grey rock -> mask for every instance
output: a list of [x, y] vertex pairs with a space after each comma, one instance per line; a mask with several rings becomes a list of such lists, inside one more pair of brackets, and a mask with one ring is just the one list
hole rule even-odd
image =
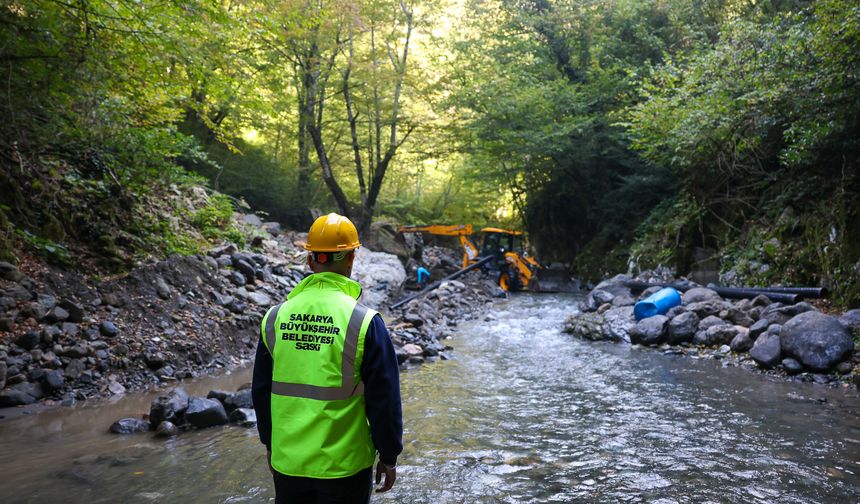
[[69, 322], [78, 323], [82, 322], [85, 315], [85, 311], [81, 305], [70, 300], [66, 299], [60, 303], [60, 307], [62, 307], [69, 315], [67, 319]]
[[59, 328], [55, 326], [46, 326], [42, 328], [40, 336], [40, 340], [41, 344], [49, 347], [54, 345], [58, 341], [61, 334], [62, 334]]
[[768, 320], [764, 319], [759, 319], [761, 320], [756, 321], [753, 325], [749, 327], [749, 335], [751, 339], [755, 340], [758, 336], [766, 331], [770, 324]]
[[803, 365], [795, 359], [791, 358], [784, 358], [781, 363], [786, 372], [790, 374], [797, 374], [803, 371]]
[[129, 417], [130, 418], [124, 418], [113, 423], [109, 429], [111, 433], [127, 435], [128, 434], [132, 434], [150, 431], [150, 423], [143, 420]]
[[703, 319], [709, 316], [714, 316], [720, 313], [724, 309], [724, 305], [722, 301], [701, 301], [703, 302], [698, 302], [687, 305], [687, 311], [696, 313], [699, 318]]
[[0, 261], [0, 278], [13, 282], [17, 282], [25, 276], [18, 270], [18, 268], [10, 263], [4, 261]]
[[630, 332], [636, 324], [633, 314], [633, 306], [627, 306], [625, 307], [619, 307], [610, 309], [603, 314], [603, 321], [602, 330], [608, 340], [614, 341], [630, 343], [631, 339]]
[[230, 272], [229, 277], [228, 277], [233, 284], [237, 286], [242, 286], [246, 284], [247, 279], [243, 274], [238, 271], [234, 270]]
[[223, 405], [217, 400], [195, 397], [191, 397], [188, 402], [188, 406], [185, 412], [185, 420], [196, 428], [205, 428], [224, 424], [228, 423], [228, 415]]
[[807, 311], [795, 316], [782, 327], [781, 334], [781, 347], [783, 352], [798, 359], [804, 366], [816, 371], [828, 371], [840, 362], [846, 359], [853, 351], [854, 345], [851, 334], [836, 318], [816, 311]]
[[171, 298], [171, 292], [170, 288], [166, 282], [162, 277], [156, 277], [156, 292], [159, 297], [166, 300]]
[[179, 428], [173, 423], [166, 420], [159, 423], [156, 429], [155, 435], [158, 437], [174, 437], [180, 433]]
[[80, 359], [71, 359], [66, 366], [66, 375], [72, 380], [76, 380], [79, 378], [86, 368], [83, 361]]
[[754, 307], [766, 307], [772, 304], [772, 302], [767, 296], [762, 294], [757, 296], [751, 300], [751, 305]]
[[188, 394], [182, 388], [177, 388], [165, 394], [159, 395], [152, 403], [150, 409], [150, 420], [155, 426], [166, 420], [178, 424], [182, 423], [182, 417], [188, 408], [189, 400]]
[[0, 332], [10, 332], [14, 331], [15, 327], [15, 323], [13, 318], [7, 317], [0, 317]]
[[109, 321], [102, 321], [99, 326], [99, 331], [101, 335], [111, 338], [117, 336], [119, 330], [113, 322]]
[[697, 288], [690, 289], [683, 294], [683, 300], [685, 304], [690, 304], [695, 303], [712, 301], [721, 302], [722, 298], [713, 290], [706, 288], [699, 287]]
[[83, 358], [89, 355], [89, 350], [83, 343], [79, 343], [72, 346], [65, 349], [65, 350], [61, 355], [75, 359]]
[[636, 302], [632, 296], [623, 293], [614, 297], [611, 303], [612, 306], [617, 307], [630, 306], [635, 304]]
[[706, 331], [707, 339], [709, 345], [718, 345], [729, 344], [739, 332], [735, 326], [729, 325], [715, 325], [710, 327]]
[[63, 322], [69, 318], [69, 314], [66, 310], [59, 306], [55, 306], [54, 308], [49, 311], [46, 317], [50, 322]]
[[276, 222], [265, 222], [262, 224], [262, 228], [273, 236], [277, 236], [281, 234], [281, 227], [280, 223]]
[[[670, 320], [684, 313], [688, 313], [686, 309], [683, 305], [679, 305], [671, 308], [666, 314], [666, 315]], [[696, 316], [697, 320], [698, 322], [698, 316]]]
[[613, 305], [610, 303], [604, 303], [597, 308], [597, 313], [599, 314], [603, 314], [607, 312], [608, 310], [612, 309]]
[[253, 284], [256, 278], [256, 271], [254, 267], [247, 261], [243, 259], [236, 259], [236, 256], [234, 256], [233, 264], [234, 268], [242, 274], [245, 280], [244, 284]]
[[590, 297], [592, 297], [597, 304], [610, 303], [614, 300], [615, 296], [611, 293], [603, 290], [596, 289], [591, 292]]
[[749, 353], [755, 362], [760, 366], [766, 368], [770, 368], [775, 366], [781, 361], [781, 345], [779, 335], [772, 332], [768, 331], [757, 338]]
[[166, 362], [166, 358], [161, 352], [157, 351], [151, 351], [151, 350], [144, 353], [144, 360], [149, 368], [153, 370], [157, 370], [164, 366]]
[[853, 365], [850, 361], [845, 361], [838, 364], [835, 369], [838, 373], [843, 375], [851, 373], [853, 370]]
[[10, 297], [4, 295], [0, 295], [0, 312], [5, 311], [12, 308], [16, 305], [16, 300]]
[[395, 354], [399, 364], [401, 365], [406, 362], [409, 358], [409, 354], [404, 350], [402, 346], [395, 346]]
[[0, 361], [0, 389], [1, 391], [5, 387], [8, 368], [7, 363], [4, 361]]
[[238, 408], [229, 413], [229, 422], [240, 425], [244, 427], [254, 427], [257, 423], [256, 410], [248, 408]]
[[718, 317], [714, 316], [708, 316], [701, 320], [698, 326], [699, 330], [705, 331], [714, 326], [725, 325], [729, 325], [725, 321]]
[[228, 412], [240, 408], [253, 409], [253, 402], [250, 388], [228, 395], [223, 402], [225, 408]]
[[817, 311], [814, 306], [807, 302], [799, 302], [799, 303], [792, 305], [782, 307], [778, 309], [779, 312], [785, 315], [792, 317], [810, 311]]
[[752, 326], [755, 322], [747, 313], [737, 307], [733, 307], [727, 310], [727, 320], [731, 321], [733, 324], [742, 326], [747, 328]]
[[29, 301], [32, 297], [31, 293], [28, 289], [21, 285], [14, 284], [4, 290], [0, 292], [5, 292], [5, 297], [9, 297], [16, 301]]
[[669, 321], [667, 332], [667, 343], [674, 345], [691, 341], [696, 332], [699, 321], [698, 316], [693, 312], [682, 312]]
[[232, 393], [226, 391], [220, 390], [210, 390], [207, 395], [206, 398], [210, 399], [214, 399], [219, 401], [223, 403]]
[[749, 336], [749, 331], [745, 330], [743, 331], [739, 331], [737, 335], [733, 338], [730, 344], [730, 347], [732, 351], [740, 353], [741, 352], [746, 352], [750, 350], [754, 344], [754, 340]]
[[657, 285], [646, 288], [638, 297], [639, 300], [643, 300], [655, 293], [660, 291], [664, 287]]
[[251, 302], [255, 304], [263, 307], [267, 307], [272, 305], [271, 297], [264, 293], [256, 291], [249, 293], [248, 297]]
[[37, 302], [32, 302], [27, 305], [26, 311], [27, 315], [31, 317], [37, 321], [42, 321], [46, 317], [47, 313], [47, 309], [41, 304]]
[[47, 392], [50, 393], [57, 390], [62, 389], [64, 385], [63, 374], [62, 370], [50, 370], [46, 371], [42, 379], [42, 382]]
[[36, 401], [36, 398], [22, 391], [14, 389], [7, 389], [0, 392], [0, 408], [32, 404]]
[[761, 313], [760, 318], [766, 320], [771, 324], [784, 324], [793, 317], [780, 311], [783, 306], [782, 303], [773, 303], [767, 306]]
[[41, 294], [37, 294], [36, 302], [40, 303], [48, 312], [52, 309], [57, 305], [57, 301], [55, 297], [49, 294], [43, 293], [39, 293]]
[[42, 399], [45, 395], [44, 390], [41, 384], [32, 382], [24, 382], [13, 386], [12, 389], [28, 394], [36, 400]]
[[851, 331], [856, 333], [860, 333], [860, 309], [853, 309], [845, 313], [839, 318], [839, 322], [845, 327]]
[[63, 334], [72, 338], [78, 337], [79, 330], [78, 325], [74, 323], [70, 322], [63, 322], [61, 326], [61, 330]]
[[232, 260], [229, 255], [224, 254], [226, 255], [221, 255], [217, 257], [216, 262], [219, 267], [224, 268], [232, 266]]
[[655, 316], [646, 318], [639, 321], [630, 331], [631, 342], [645, 345], [649, 345], [662, 343], [665, 339], [666, 329], [668, 322], [668, 318], [663, 315], [657, 315]]
[[39, 344], [40, 340], [40, 334], [34, 331], [29, 331], [19, 337], [15, 340], [15, 344], [22, 348], [26, 350], [31, 350]]

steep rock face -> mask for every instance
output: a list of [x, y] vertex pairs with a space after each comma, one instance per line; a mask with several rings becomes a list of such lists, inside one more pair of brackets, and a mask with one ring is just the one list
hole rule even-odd
[[805, 366], [816, 371], [828, 371], [849, 356], [854, 346], [850, 333], [836, 318], [816, 311], [807, 311], [795, 316], [784, 325], [781, 332], [781, 348], [783, 352], [794, 357]]

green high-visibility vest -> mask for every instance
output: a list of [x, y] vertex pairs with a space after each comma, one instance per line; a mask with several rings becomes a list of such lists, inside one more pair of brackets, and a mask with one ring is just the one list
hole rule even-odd
[[375, 452], [367, 419], [360, 371], [367, 328], [376, 312], [356, 302], [362, 290], [359, 284], [339, 274], [325, 272], [308, 276], [290, 293], [286, 301], [270, 309], [263, 320], [261, 329], [264, 343], [273, 359], [271, 405], [272, 425], [271, 462], [274, 469], [285, 475], [328, 479], [350, 476], [374, 464]]

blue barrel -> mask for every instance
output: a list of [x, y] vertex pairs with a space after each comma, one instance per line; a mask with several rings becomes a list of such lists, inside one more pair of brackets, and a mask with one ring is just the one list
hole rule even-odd
[[655, 293], [643, 300], [636, 303], [634, 307], [634, 315], [637, 320], [654, 316], [666, 314], [671, 308], [681, 305], [682, 301], [680, 293], [675, 289], [670, 287], [666, 287]]

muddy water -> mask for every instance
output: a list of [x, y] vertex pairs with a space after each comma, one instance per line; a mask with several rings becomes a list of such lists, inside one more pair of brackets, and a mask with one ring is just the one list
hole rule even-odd
[[[694, 360], [620, 346], [577, 341], [556, 331], [574, 298], [521, 295], [494, 307], [491, 320], [463, 324], [453, 342], [455, 358], [406, 372], [402, 377], [406, 434], [397, 487], [374, 502], [420, 503], [619, 502], [680, 503], [725, 502], [860, 503], [860, 400], [856, 391], [832, 390], [809, 384], [784, 384], [744, 370], [722, 368], [719, 362]], [[143, 435], [120, 437], [104, 433], [114, 418], [147, 410], [151, 397], [135, 396], [104, 407], [57, 411], [0, 422], [0, 502], [269, 502], [274, 498], [255, 431], [229, 427], [193, 432], [165, 442]], [[217, 379], [187, 385], [191, 392], [203, 393], [212, 388], [233, 389], [250, 378], [247, 370]]]

